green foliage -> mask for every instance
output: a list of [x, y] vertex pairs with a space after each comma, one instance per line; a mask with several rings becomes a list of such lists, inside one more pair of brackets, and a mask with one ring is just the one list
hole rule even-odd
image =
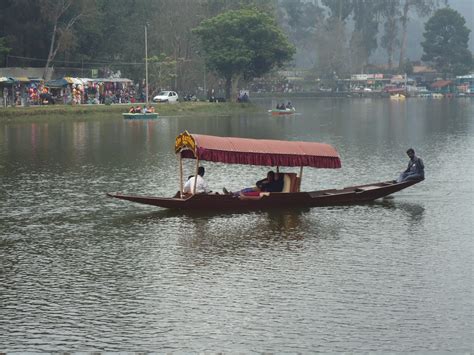
[[0, 37], [0, 65], [4, 65], [4, 56], [10, 52], [11, 50], [11, 48], [7, 47], [7, 42], [6, 38], [4, 38]]
[[173, 58], [169, 57], [164, 54], [161, 54], [148, 58], [149, 66], [149, 78], [150, 82], [160, 88], [167, 88], [172, 87], [171, 82], [176, 76], [176, 62]]
[[274, 67], [280, 67], [286, 62], [290, 60], [295, 51], [294, 47], [290, 44], [276, 24], [274, 19], [268, 15], [255, 9], [242, 9], [229, 11], [204, 21], [193, 31], [201, 40], [208, 68], [215, 71], [226, 79], [226, 96], [230, 98], [230, 83], [234, 77], [241, 76], [247, 80], [261, 76], [269, 71]]
[[410, 60], [406, 59], [403, 64], [402, 69], [403, 72], [409, 75], [412, 75], [414, 70], [414, 68], [412, 62]]
[[425, 25], [424, 40], [421, 44], [424, 50], [422, 60], [433, 63], [436, 69], [444, 74], [459, 75], [466, 74], [472, 67], [472, 55], [468, 48], [469, 35], [470, 31], [465, 25], [465, 19], [455, 10], [448, 8], [437, 10]]

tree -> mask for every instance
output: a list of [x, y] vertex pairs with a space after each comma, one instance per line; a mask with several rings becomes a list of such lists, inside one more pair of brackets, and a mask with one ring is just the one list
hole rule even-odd
[[432, 62], [437, 70], [443, 73], [455, 75], [461, 75], [467, 73], [472, 67], [472, 55], [468, 48], [469, 35], [470, 31], [465, 25], [466, 21], [457, 11], [449, 8], [444, 8], [439, 10], [429, 19], [425, 25], [425, 31], [423, 35], [425, 39], [421, 44], [423, 48], [424, 52], [421, 60]]
[[399, 47], [400, 43], [398, 36], [400, 12], [400, 0], [384, 0], [380, 3], [381, 7], [381, 15], [385, 18], [384, 29], [384, 33], [381, 39], [381, 46], [386, 50], [387, 54], [387, 62], [388, 68], [391, 72], [393, 65], [393, 57], [395, 49]]
[[308, 64], [315, 66], [314, 58], [316, 57], [314, 36], [318, 33], [318, 28], [324, 23], [324, 10], [319, 5], [318, 1], [312, 0], [282, 0], [279, 13], [279, 24], [288, 35], [290, 41], [296, 45], [297, 57], [302, 65]]
[[150, 78], [150, 82], [156, 85], [161, 89], [165, 88], [172, 87], [170, 84], [173, 79], [175, 79], [176, 73], [175, 74], [176, 63], [173, 58], [168, 57], [163, 54], [162, 54], [148, 58], [149, 66]]
[[400, 47], [399, 68], [401, 71], [406, 60], [405, 55], [407, 40], [407, 27], [409, 18], [408, 16], [410, 9], [414, 8], [418, 15], [422, 17], [429, 15], [433, 10], [433, 9], [437, 7], [440, 0], [404, 0], [403, 9], [403, 13], [401, 18], [401, 22], [402, 36]]
[[315, 66], [316, 72], [321, 79], [329, 80], [334, 83], [336, 78], [348, 75], [350, 71], [350, 61], [351, 55], [348, 48], [344, 21], [340, 21], [338, 17], [333, 18], [329, 18], [327, 25], [316, 35], [317, 49], [317, 65]]
[[231, 10], [203, 22], [192, 31], [201, 39], [207, 66], [210, 69], [215, 71], [225, 79], [226, 98], [230, 99], [232, 82], [241, 77], [248, 80], [261, 76], [275, 67], [280, 67], [286, 62], [292, 59], [295, 50], [277, 26], [274, 19], [265, 13], [254, 9]]
[[378, 0], [353, 0], [353, 14], [355, 25], [354, 31], [351, 40], [351, 48], [353, 53], [357, 53], [356, 57], [358, 64], [352, 69], [360, 72], [363, 71], [368, 62], [368, 60], [371, 54], [377, 47], [377, 38], [379, 21], [378, 17]]
[[72, 31], [73, 27], [78, 20], [85, 15], [87, 11], [92, 11], [92, 4], [90, 1], [82, 0], [78, 1], [70, 0], [41, 0], [40, 2], [42, 15], [53, 26], [51, 34], [50, 47], [45, 67], [44, 77], [46, 78], [50, 64], [53, 61], [59, 50], [65, 50], [74, 45], [74, 35]]
[[10, 52], [11, 48], [7, 47], [7, 42], [5, 38], [1, 37], [0, 38], [0, 64], [3, 64], [4, 58], [4, 56]]

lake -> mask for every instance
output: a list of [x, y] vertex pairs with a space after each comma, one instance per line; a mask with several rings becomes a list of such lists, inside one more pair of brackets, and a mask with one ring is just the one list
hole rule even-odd
[[[474, 347], [473, 301], [474, 99], [447, 100], [409, 99], [402, 101], [383, 99], [293, 99], [298, 114], [274, 117], [265, 113], [229, 116], [163, 117], [157, 120], [127, 121], [115, 116], [54, 117], [33, 122], [0, 122], [0, 351], [48, 352], [53, 351], [267, 352], [472, 351]], [[179, 189], [179, 165], [173, 150], [175, 137], [184, 130], [196, 133], [240, 137], [327, 142], [335, 146], [341, 155], [341, 170], [304, 168], [302, 190], [336, 188], [395, 179], [409, 161], [405, 151], [411, 146], [424, 161], [426, 180], [383, 200], [359, 206], [239, 213], [182, 213], [106, 198], [106, 191], [171, 196]], [[251, 186], [266, 175], [267, 167], [233, 166], [205, 162], [207, 182], [214, 191]], [[275, 107], [277, 100], [257, 100], [264, 109]], [[193, 174], [194, 160], [185, 163], [185, 176]]]

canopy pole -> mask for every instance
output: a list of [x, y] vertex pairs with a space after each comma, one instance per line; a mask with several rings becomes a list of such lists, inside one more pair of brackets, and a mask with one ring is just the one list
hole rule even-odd
[[183, 198], [183, 168], [181, 152], [179, 154], [179, 160], [180, 178], [180, 189], [179, 187], [180, 194], [180, 198]]
[[300, 169], [300, 177], [298, 185], [298, 190], [296, 191], [300, 192], [301, 183], [303, 175], [303, 166], [301, 166]]
[[196, 158], [196, 163], [195, 178], [193, 190], [193, 195], [197, 194], [196, 193], [197, 180], [198, 174], [199, 164], [199, 160], [200, 159]]

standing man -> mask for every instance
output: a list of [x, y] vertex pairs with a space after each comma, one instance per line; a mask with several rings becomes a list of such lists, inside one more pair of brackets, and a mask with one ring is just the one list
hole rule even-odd
[[[198, 169], [198, 172], [196, 184], [196, 193], [209, 193], [208, 185], [207, 184], [203, 178], [205, 171], [204, 167], [200, 166]], [[191, 176], [185, 184], [184, 187], [183, 192], [186, 194], [193, 194], [194, 192], [195, 177]]]
[[422, 159], [416, 156], [413, 148], [409, 148], [406, 153], [410, 159], [407, 169], [399, 176], [397, 182], [402, 182], [412, 180], [424, 180], [424, 165]]

